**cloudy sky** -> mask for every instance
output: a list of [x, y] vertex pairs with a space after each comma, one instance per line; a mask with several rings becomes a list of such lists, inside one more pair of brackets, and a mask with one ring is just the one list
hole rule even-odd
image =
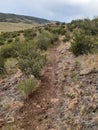
[[84, 17], [88, 18], [93, 18], [94, 16], [98, 16], [98, 0], [0, 0], [0, 12], [9, 13], [21, 14], [44, 18], [51, 20], [55, 20], [68, 22], [72, 20], [73, 19], [84, 18]]

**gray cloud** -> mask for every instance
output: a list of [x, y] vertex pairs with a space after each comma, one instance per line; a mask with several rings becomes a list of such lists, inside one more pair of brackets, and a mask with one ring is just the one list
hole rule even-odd
[[98, 15], [98, 9], [97, 4], [98, 6], [98, 0], [4, 0], [0, 0], [0, 12], [14, 13], [19, 14], [29, 15], [33, 16], [46, 18], [52, 20], [67, 21], [71, 21], [69, 20], [80, 18], [89, 17], [91, 18]]

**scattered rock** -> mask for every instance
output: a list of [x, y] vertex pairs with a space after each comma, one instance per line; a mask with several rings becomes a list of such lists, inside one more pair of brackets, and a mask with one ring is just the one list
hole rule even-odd
[[51, 101], [52, 103], [56, 103], [60, 100], [56, 98], [52, 98]]
[[87, 68], [80, 71], [80, 73], [81, 77], [82, 75], [86, 75], [90, 73], [91, 73], [92, 69], [93, 68]]
[[94, 122], [98, 122], [98, 115], [94, 116], [96, 117], [93, 117]]
[[36, 105], [37, 108], [41, 108], [41, 106], [40, 105]]
[[[22, 78], [23, 80], [23, 75], [21, 71], [19, 69], [15, 74], [11, 74], [11, 75], [7, 77], [7, 76], [3, 78], [4, 79], [0, 81], [0, 117], [2, 114], [3, 119], [7, 118], [9, 116], [14, 116], [14, 115], [18, 109], [19, 110], [22, 106], [23, 108], [24, 102], [23, 104], [23, 99], [22, 94], [17, 91], [17, 82], [19, 82]], [[14, 122], [13, 120], [15, 119], [11, 118], [7, 120], [7, 123], [13, 122]], [[5, 123], [6, 125], [6, 122], [4, 122]], [[1, 124], [3, 124], [2, 122]]]
[[98, 70], [97, 70], [94, 68], [87, 68], [80, 71], [80, 73], [81, 77], [83, 75], [87, 75], [91, 73], [97, 73], [98, 71]]
[[65, 52], [65, 50], [61, 50], [60, 54], [64, 54]]
[[39, 126], [38, 126], [34, 129], [36, 130], [40, 130]]
[[24, 103], [21, 101], [13, 101], [13, 102], [9, 104], [10, 109], [13, 110], [17, 110], [15, 109], [19, 108], [23, 107]]
[[74, 108], [77, 103], [78, 105], [78, 99], [76, 98], [72, 99], [68, 104], [68, 110], [73, 109]]
[[82, 95], [83, 94], [83, 90], [78, 88], [75, 88], [75, 91], [79, 94], [77, 95]]
[[14, 123], [15, 119], [14, 121], [14, 117], [9, 117], [7, 120], [7, 124]]
[[55, 75], [58, 75], [59, 73], [59, 71], [55, 72]]
[[98, 106], [93, 103], [91, 103], [90, 105], [89, 103], [88, 109], [95, 110], [97, 107]]

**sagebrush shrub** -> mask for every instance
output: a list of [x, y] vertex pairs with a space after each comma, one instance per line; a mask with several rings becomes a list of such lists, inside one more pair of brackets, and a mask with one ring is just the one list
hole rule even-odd
[[18, 87], [17, 85], [19, 91], [22, 92], [25, 98], [28, 98], [29, 95], [33, 93], [32, 92], [36, 89], [37, 85], [37, 81], [35, 79], [31, 79], [27, 78], [28, 79], [25, 79], [19, 82], [21, 83], [18, 83]]
[[0, 50], [0, 55], [5, 58], [13, 57], [17, 57], [18, 45], [19, 44], [15, 44], [13, 43], [11, 44], [7, 44], [1, 47]]
[[46, 61], [46, 57], [43, 55], [40, 54], [42, 53], [31, 44], [27, 43], [29, 44], [24, 45], [21, 49], [19, 53], [19, 64], [18, 62], [19, 66], [20, 70], [21, 69], [24, 74], [28, 75], [32, 74], [37, 78], [39, 78], [40, 74], [40, 70], [41, 68], [45, 62]]
[[42, 50], [45, 50], [46, 51], [51, 43], [51, 40], [48, 38], [40, 38], [39, 40], [38, 38], [37, 45], [38, 43], [38, 48]]
[[91, 53], [93, 52], [94, 44], [92, 37], [90, 36], [84, 35], [86, 34], [82, 31], [78, 32], [75, 32], [74, 34], [74, 38], [72, 43], [71, 44], [71, 50], [73, 53], [73, 54], [77, 56], [80, 55], [84, 54]]

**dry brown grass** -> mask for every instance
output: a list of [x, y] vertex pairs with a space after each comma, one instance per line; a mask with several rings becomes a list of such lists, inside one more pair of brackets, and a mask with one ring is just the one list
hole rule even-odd
[[35, 26], [37, 24], [32, 24], [18, 23], [12, 23], [4, 22], [0, 22], [0, 32], [6, 32], [19, 31], [20, 30], [29, 29]]
[[98, 69], [98, 54], [89, 54], [87, 55], [79, 56], [77, 59], [77, 61], [79, 61], [81, 65], [81, 66], [82, 69], [89, 68], [95, 69], [93, 68]]

